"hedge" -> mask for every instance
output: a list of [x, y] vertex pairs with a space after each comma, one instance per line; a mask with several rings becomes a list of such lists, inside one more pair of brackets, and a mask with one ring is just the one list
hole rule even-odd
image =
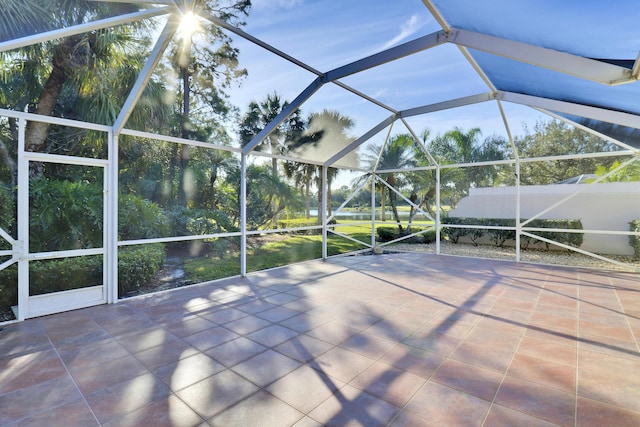
[[[404, 229], [401, 234], [397, 227], [377, 227], [378, 240], [380, 242], [387, 242], [395, 240], [403, 236], [407, 236], [411, 234], [423, 231], [425, 229], [413, 227], [410, 234]], [[405, 240], [409, 243], [423, 243], [427, 244], [435, 242], [436, 238], [436, 232], [434, 228], [429, 228], [421, 234]]]
[[[459, 217], [446, 217], [441, 220], [443, 225], [442, 234], [453, 243], [458, 243], [461, 237], [468, 237], [476, 246], [479, 239], [486, 235], [497, 246], [503, 247], [506, 241], [515, 240], [516, 236], [515, 230], [473, 228], [455, 228], [443, 226], [444, 224], [459, 225], [470, 225], [500, 227], [510, 227], [515, 228], [516, 224], [515, 219], [509, 218], [481, 218]], [[583, 242], [583, 233], [546, 231], [532, 232], [532, 234], [574, 247], [580, 247]], [[537, 228], [578, 229], [584, 228], [580, 220], [560, 219], [535, 219], [528, 223], [526, 227]], [[530, 244], [544, 244], [548, 251], [551, 244], [526, 236], [521, 236], [520, 244], [523, 249], [528, 248]], [[526, 221], [522, 218], [521, 222]]]
[[[629, 238], [629, 245], [633, 248], [635, 257], [638, 260], [640, 260], [640, 237], [636, 235], [630, 235]], [[640, 232], [640, 219], [630, 221], [630, 231], [635, 232]]]
[[165, 252], [164, 245], [160, 243], [149, 244], [136, 246], [123, 247], [119, 249], [118, 258], [118, 281], [119, 297], [123, 297], [130, 292], [149, 282], [151, 279], [162, 266], [165, 258]]
[[[90, 285], [102, 285], [103, 269], [102, 256], [95, 255], [29, 262], [30, 295], [37, 295], [47, 293], [81, 288]], [[118, 257], [118, 280], [119, 296], [123, 297], [129, 292], [149, 282], [164, 263], [165, 252], [163, 244], [156, 243], [138, 246], [124, 247], [119, 250]], [[8, 268], [0, 271], [0, 306], [6, 307], [17, 304], [17, 268]]]
[[[318, 218], [294, 218], [292, 219], [288, 219], [278, 220], [277, 225], [278, 229], [286, 229], [306, 227], [315, 227], [320, 225], [318, 222]], [[293, 233], [300, 234], [320, 234], [322, 230], [318, 229], [313, 230], [302, 230], [296, 231]], [[327, 224], [331, 225], [335, 225], [337, 222], [334, 218]]]

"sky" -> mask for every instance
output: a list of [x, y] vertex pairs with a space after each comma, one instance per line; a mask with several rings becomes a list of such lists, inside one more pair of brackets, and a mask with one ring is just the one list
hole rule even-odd
[[[420, 0], [373, 1], [365, 0], [351, 0], [347, 2], [337, 2], [333, 0], [252, 0], [253, 5], [243, 30], [321, 72], [325, 72], [397, 45], [442, 29]], [[489, 92], [488, 88], [454, 45], [446, 44], [342, 79], [343, 83], [396, 109], [401, 110], [444, 101], [454, 98]], [[290, 102], [315, 79], [315, 75], [234, 35], [234, 44], [240, 50], [240, 64], [249, 71], [241, 86], [231, 89], [231, 101], [243, 111], [251, 101], [261, 101], [270, 93], [276, 92]], [[428, 128], [433, 136], [458, 127], [466, 130], [480, 126], [484, 137], [495, 135], [507, 136], [497, 103], [489, 102], [407, 119], [410, 125], [417, 134]], [[350, 133], [357, 138], [388, 117], [391, 113], [333, 84], [326, 84], [301, 106], [304, 115], [330, 108], [352, 118], [355, 124]], [[541, 114], [525, 107], [505, 106], [508, 111], [510, 126], [513, 134], [522, 134], [523, 123], [528, 122], [530, 129]], [[407, 129], [397, 121], [392, 133], [406, 133]], [[387, 134], [383, 131], [370, 141], [379, 145]]]
[[[391, 47], [440, 30], [439, 26], [420, 0], [398, 0], [391, 2], [356, 0], [341, 2], [330, 0], [254, 0], [245, 31], [322, 72], [327, 71]], [[487, 92], [487, 88], [454, 45], [444, 45], [344, 78], [342, 82], [399, 110], [440, 102], [453, 98]], [[242, 85], [232, 90], [232, 101], [242, 109], [252, 101], [259, 101], [274, 91], [292, 101], [316, 76], [235, 36], [234, 43], [240, 50], [240, 64], [248, 69], [249, 75]], [[391, 114], [334, 85], [330, 84], [325, 86], [302, 106], [303, 112], [320, 111], [325, 108], [337, 110], [352, 117], [356, 123], [353, 132], [359, 136]], [[417, 133], [428, 127], [434, 133], [445, 132], [455, 126], [468, 127], [480, 126], [487, 135], [504, 132], [501, 118], [495, 103], [480, 106], [463, 108], [456, 111], [437, 114], [437, 118], [422, 117], [411, 119], [410, 123]], [[514, 115], [513, 126], [518, 132], [521, 128], [521, 120], [532, 114], [520, 109]]]

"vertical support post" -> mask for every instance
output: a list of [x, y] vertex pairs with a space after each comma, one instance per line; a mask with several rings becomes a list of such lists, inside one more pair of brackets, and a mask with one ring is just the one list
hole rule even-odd
[[240, 254], [240, 273], [242, 277], [246, 277], [247, 273], [246, 259], [247, 245], [247, 211], [246, 207], [247, 201], [247, 193], [246, 176], [247, 172], [246, 157], [246, 153], [241, 153], [240, 170], [240, 225], [241, 231]]
[[516, 262], [520, 262], [521, 258], [521, 246], [520, 242], [521, 238], [521, 208], [520, 167], [520, 161], [518, 157], [515, 164], [516, 168], [515, 172], [516, 200], [516, 207], [515, 211], [516, 215], [515, 221], [516, 227], [516, 240], [515, 244], [516, 256]]
[[440, 167], [438, 164], [436, 167], [436, 219], [436, 253], [438, 256], [441, 252], [441, 247], [440, 243], [441, 239], [441, 202], [440, 197], [441, 193], [440, 182]]
[[322, 205], [323, 205], [322, 209], [319, 208], [319, 212], [322, 216], [322, 259], [325, 260], [328, 258], [328, 222], [327, 224], [328, 216], [328, 203], [327, 199], [328, 191], [328, 184], [327, 180], [328, 174], [328, 167], [326, 164], [322, 166]]
[[28, 161], [25, 159], [26, 131], [27, 120], [21, 117], [18, 121], [18, 140], [17, 167], [18, 181], [17, 220], [18, 234], [16, 251], [18, 255], [18, 311], [17, 320], [21, 321], [25, 320], [28, 309], [29, 301], [29, 273], [27, 256], [29, 248], [29, 214], [28, 210], [29, 196], [29, 181], [28, 177], [29, 169]]
[[118, 157], [119, 135], [114, 134], [113, 130], [108, 133], [108, 173], [106, 182], [107, 202], [106, 222], [105, 226], [106, 230], [106, 270], [107, 302], [110, 304], [117, 302], [119, 298], [118, 291], [118, 171], [119, 159]]
[[375, 225], [376, 221], [375, 208], [376, 208], [375, 203], [375, 195], [376, 175], [374, 171], [371, 176], [371, 223], [372, 221], [371, 228], [371, 244], [372, 250], [376, 251], [375, 250], [376, 241], [375, 240]]

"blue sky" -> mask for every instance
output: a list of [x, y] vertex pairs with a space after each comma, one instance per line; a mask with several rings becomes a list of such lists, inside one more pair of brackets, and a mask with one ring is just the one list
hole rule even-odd
[[[440, 27], [420, 0], [371, 1], [367, 0], [350, 0], [346, 2], [331, 0], [253, 0], [253, 6], [243, 30], [322, 72], [330, 70], [394, 46], [440, 30]], [[488, 92], [488, 88], [455, 46], [448, 44], [344, 78], [342, 82], [399, 110], [445, 101], [454, 98]], [[234, 45], [240, 48], [240, 65], [248, 69], [249, 75], [242, 85], [232, 90], [232, 102], [244, 111], [249, 102], [262, 100], [270, 93], [276, 92], [289, 101], [294, 99], [316, 76], [234, 35]], [[506, 134], [497, 104], [490, 102], [408, 119], [410, 126], [419, 134], [425, 129], [430, 129], [432, 136], [443, 133], [457, 126], [467, 130], [476, 127], [481, 128], [484, 137]], [[336, 110], [352, 118], [355, 123], [352, 135], [358, 137], [389, 116], [389, 112], [332, 84], [326, 84], [302, 106], [303, 113], [318, 112], [324, 109]], [[513, 135], [521, 134], [525, 122], [532, 128], [536, 119], [543, 117], [540, 113], [525, 107], [505, 105]], [[338, 179], [338, 185], [348, 185], [355, 175], [343, 172]], [[385, 130], [370, 140], [369, 144], [381, 144], [387, 134]], [[399, 122], [395, 122], [392, 134], [406, 133], [407, 129]]]
[[[333, 0], [254, 0], [245, 31], [317, 69], [324, 72], [396, 45], [439, 30], [439, 26], [420, 0], [397, 0], [393, 2], [360, 0], [337, 2]], [[455, 46], [445, 45], [342, 79], [344, 83], [397, 109], [405, 109], [489, 91]], [[240, 47], [240, 64], [248, 69], [249, 76], [240, 87], [232, 90], [232, 101], [243, 110], [250, 101], [263, 99], [274, 90], [288, 100], [294, 99], [316, 76], [239, 38], [234, 35], [235, 45]], [[457, 125], [465, 129], [480, 127], [486, 137], [495, 133], [505, 135], [501, 118], [495, 102], [414, 118], [408, 121], [417, 133], [428, 127], [433, 134], [442, 133]], [[354, 136], [359, 136], [388, 116], [388, 112], [334, 85], [326, 85], [301, 107], [304, 113], [333, 108], [355, 120]], [[513, 107], [511, 123], [515, 134], [521, 133], [523, 120], [534, 120], [540, 115], [529, 109]]]

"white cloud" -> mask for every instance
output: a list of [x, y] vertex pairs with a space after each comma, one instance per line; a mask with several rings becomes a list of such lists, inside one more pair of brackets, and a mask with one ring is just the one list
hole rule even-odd
[[252, 9], [262, 11], [264, 12], [267, 11], [271, 12], [283, 9], [288, 10], [302, 4], [304, 0], [252, 0]]
[[400, 26], [400, 32], [393, 38], [387, 42], [383, 45], [382, 50], [387, 49], [410, 36], [420, 30], [423, 26], [424, 22], [420, 20], [418, 15], [414, 14], [406, 21]]

